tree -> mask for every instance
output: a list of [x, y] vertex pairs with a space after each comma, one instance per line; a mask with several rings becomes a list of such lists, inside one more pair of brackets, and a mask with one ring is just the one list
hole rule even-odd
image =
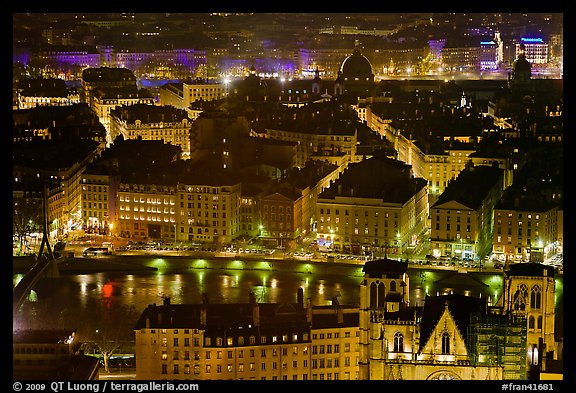
[[33, 233], [42, 232], [43, 214], [42, 197], [27, 196], [20, 198], [14, 198], [13, 203], [13, 236], [18, 239], [20, 246], [19, 254], [21, 254], [25, 251], [23, 247], [26, 239]]
[[102, 356], [105, 372], [109, 373], [109, 361], [112, 355], [118, 353], [121, 349], [121, 343], [127, 341], [132, 341], [133, 328], [139, 316], [134, 304], [129, 306], [125, 305], [119, 306], [110, 304], [108, 307], [104, 303], [104, 307], [100, 306], [92, 309], [90, 318], [94, 321], [92, 327], [95, 328], [93, 341], [95, 348]]

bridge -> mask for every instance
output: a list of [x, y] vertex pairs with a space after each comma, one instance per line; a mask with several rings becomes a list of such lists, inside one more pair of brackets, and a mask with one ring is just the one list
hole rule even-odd
[[29, 293], [40, 279], [44, 277], [58, 277], [59, 273], [58, 266], [57, 268], [58, 259], [48, 257], [45, 255], [41, 254], [36, 258], [37, 262], [25, 275], [14, 288], [13, 293], [13, 313], [16, 314]]
[[[56, 258], [50, 246], [46, 232], [45, 230], [38, 254], [36, 256], [36, 263], [24, 276], [13, 289], [13, 315], [16, 315], [20, 307], [30, 292], [39, 280], [45, 277], [58, 277], [59, 275], [58, 263], [65, 258], [62, 257]], [[46, 247], [46, 254], [44, 251], [44, 247]]]

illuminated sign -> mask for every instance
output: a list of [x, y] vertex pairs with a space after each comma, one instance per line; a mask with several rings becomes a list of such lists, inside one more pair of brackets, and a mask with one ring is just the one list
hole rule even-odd
[[532, 43], [541, 43], [543, 42], [542, 38], [521, 38], [522, 43], [523, 42]]

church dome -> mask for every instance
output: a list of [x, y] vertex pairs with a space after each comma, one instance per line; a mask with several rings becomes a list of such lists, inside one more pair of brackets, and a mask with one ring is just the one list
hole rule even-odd
[[360, 53], [360, 49], [356, 48], [352, 55], [348, 56], [343, 62], [341, 66], [341, 70], [343, 75], [348, 77], [352, 76], [353, 77], [357, 76], [370, 77], [372, 74], [372, 67], [368, 59]]

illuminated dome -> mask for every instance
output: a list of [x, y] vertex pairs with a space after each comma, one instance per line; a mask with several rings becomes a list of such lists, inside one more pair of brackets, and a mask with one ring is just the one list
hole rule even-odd
[[373, 78], [372, 67], [368, 59], [360, 53], [360, 49], [356, 48], [352, 55], [348, 56], [343, 62], [341, 66], [341, 71], [344, 76], [349, 78], [354, 77], [367, 78], [365, 77]]

